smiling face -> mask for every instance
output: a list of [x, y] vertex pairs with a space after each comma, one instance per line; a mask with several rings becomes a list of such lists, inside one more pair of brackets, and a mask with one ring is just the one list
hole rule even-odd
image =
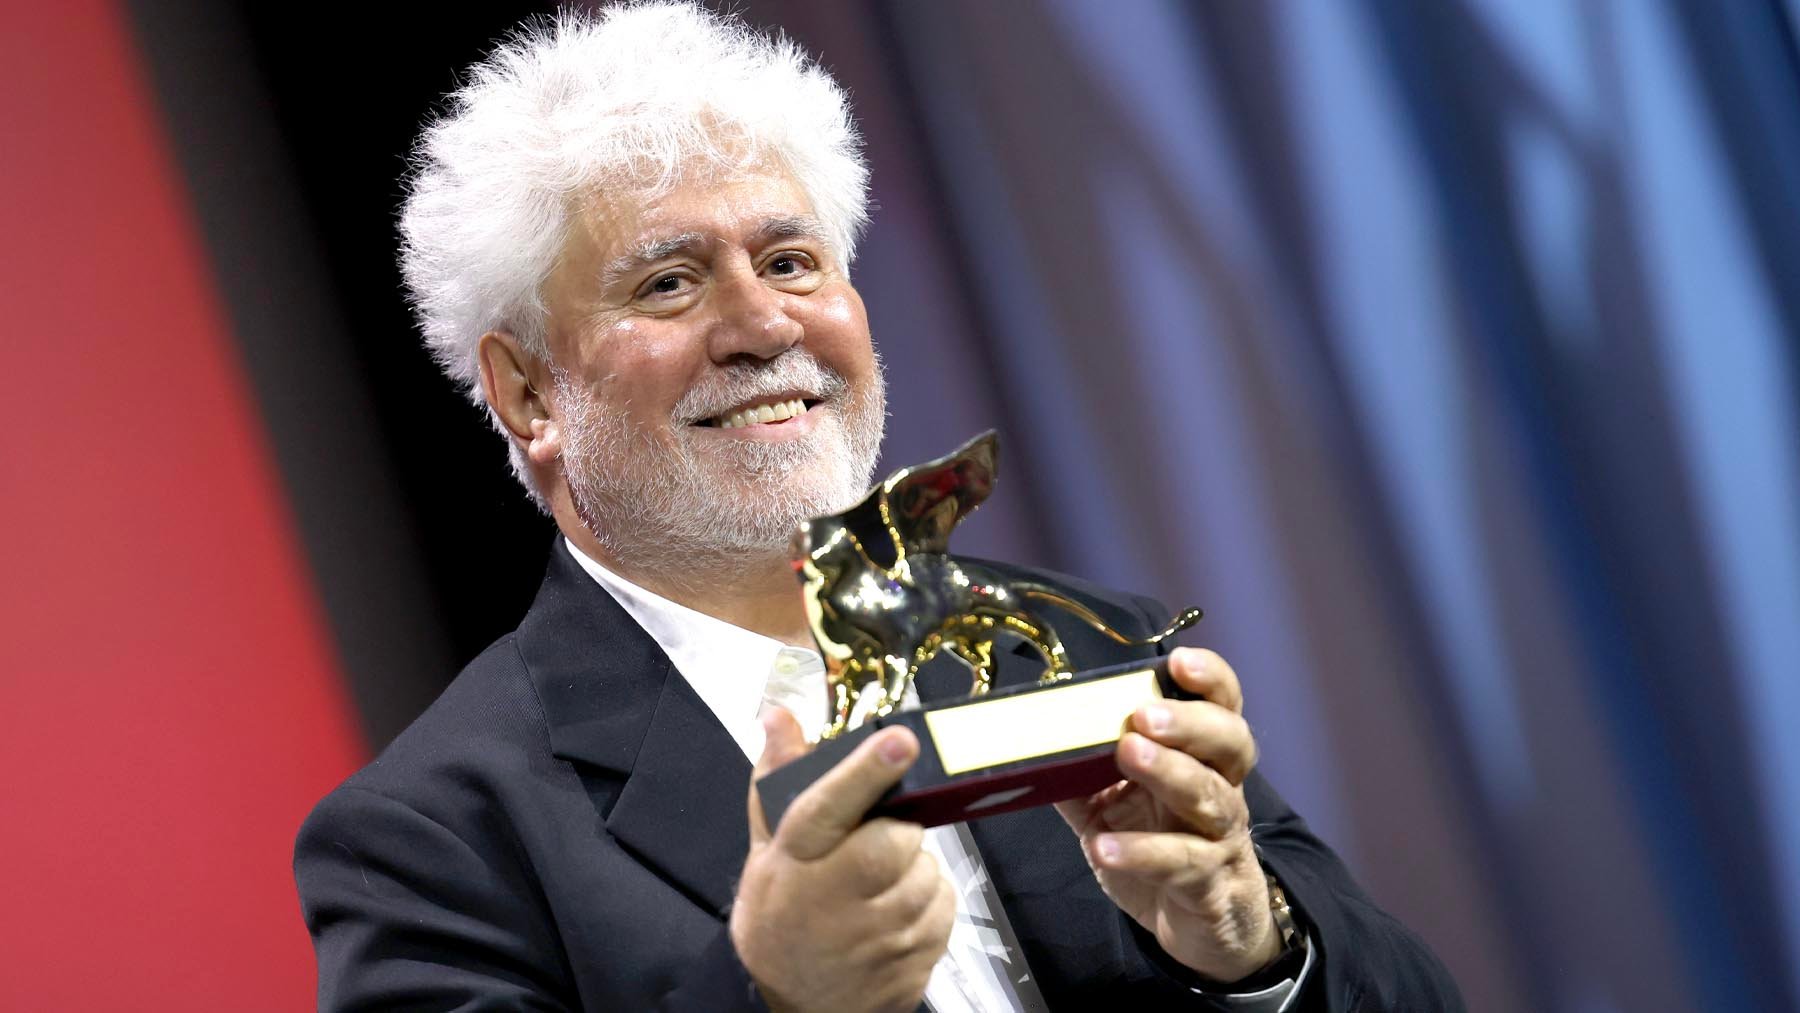
[[748, 554], [781, 555], [799, 522], [842, 508], [865, 494], [880, 440], [885, 398], [863, 306], [797, 184], [782, 174], [753, 174], [722, 181], [687, 181], [646, 206], [599, 201], [579, 214], [561, 259], [545, 286], [553, 383], [548, 399], [561, 431], [561, 465], [577, 513], [615, 562], [629, 569], [728, 562]]

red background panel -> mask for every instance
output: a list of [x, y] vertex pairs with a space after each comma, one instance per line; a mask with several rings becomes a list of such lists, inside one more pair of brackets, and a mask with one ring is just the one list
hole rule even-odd
[[309, 806], [360, 761], [362, 752], [324, 626], [188, 208], [120, 12], [104, 2], [11, 5], [0, 44], [0, 303], [4, 311], [5, 423], [0, 425], [0, 798], [0, 1007], [11, 1009], [303, 1009], [312, 1004], [313, 966], [290, 876], [291, 838]]

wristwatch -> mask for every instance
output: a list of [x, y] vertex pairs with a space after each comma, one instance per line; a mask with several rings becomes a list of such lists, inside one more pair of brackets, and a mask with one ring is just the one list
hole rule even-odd
[[1273, 874], [1264, 867], [1264, 874], [1268, 889], [1270, 906], [1275, 926], [1280, 934], [1284, 953], [1297, 948], [1300, 940], [1300, 934], [1285, 892]]

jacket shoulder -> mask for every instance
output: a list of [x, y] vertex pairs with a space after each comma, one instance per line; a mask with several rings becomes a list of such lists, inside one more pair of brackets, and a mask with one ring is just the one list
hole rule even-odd
[[522, 793], [546, 782], [528, 773], [551, 762], [542, 716], [523, 664], [510, 636], [493, 645], [460, 673], [433, 704], [370, 763], [318, 802], [297, 834], [293, 866], [303, 914], [316, 946], [320, 1009], [395, 1007], [427, 995], [480, 997], [486, 1008], [541, 1008], [572, 1005], [566, 957], [512, 817], [530, 805]]
[[509, 634], [488, 647], [459, 673], [431, 705], [365, 766], [350, 776], [316, 807], [309, 823], [328, 809], [333, 798], [355, 792], [378, 795], [453, 825], [457, 813], [468, 812], [469, 795], [527, 772], [521, 768], [551, 761], [543, 709], [516, 644], [516, 634]]

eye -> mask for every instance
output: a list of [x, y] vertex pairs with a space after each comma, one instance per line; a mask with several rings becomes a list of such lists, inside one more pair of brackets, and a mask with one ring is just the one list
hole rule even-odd
[[666, 301], [687, 295], [695, 287], [696, 281], [687, 271], [672, 271], [652, 277], [640, 287], [636, 298], [655, 301]]
[[789, 249], [775, 252], [763, 261], [760, 273], [767, 283], [783, 292], [799, 295], [807, 295], [819, 289], [828, 277], [814, 256], [802, 250]]
[[777, 254], [766, 263], [765, 271], [778, 278], [796, 278], [814, 270], [814, 265], [811, 259], [804, 254], [789, 251]]

